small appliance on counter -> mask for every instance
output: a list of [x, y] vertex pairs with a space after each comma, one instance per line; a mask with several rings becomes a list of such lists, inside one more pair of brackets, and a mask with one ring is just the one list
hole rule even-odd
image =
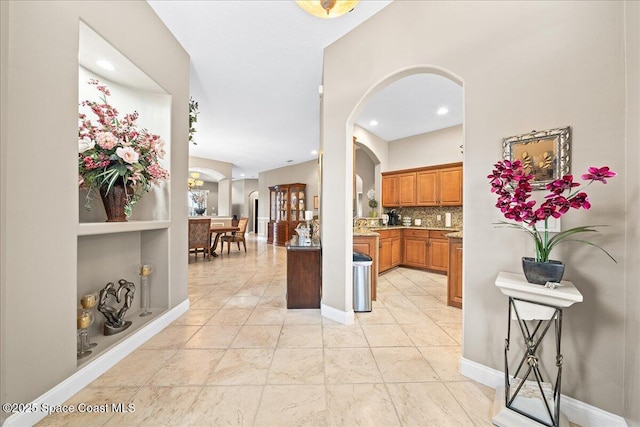
[[392, 226], [396, 226], [399, 225], [399, 217], [398, 213], [394, 210], [392, 210], [388, 213], [389, 221], [388, 219], [388, 224]]
[[388, 214], [384, 214], [380, 217], [382, 217], [382, 223], [385, 227], [389, 222], [389, 216]]

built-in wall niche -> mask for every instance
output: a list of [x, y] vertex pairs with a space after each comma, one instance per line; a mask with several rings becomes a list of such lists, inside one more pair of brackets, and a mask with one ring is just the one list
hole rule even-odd
[[[167, 311], [169, 304], [168, 285], [169, 279], [168, 260], [168, 229], [163, 229], [81, 236], [78, 237], [77, 290], [76, 300], [79, 306], [82, 295], [95, 294], [99, 297], [99, 292], [111, 281], [118, 287], [118, 279], [124, 279], [135, 284], [135, 291], [132, 305], [124, 318], [133, 324], [122, 333], [110, 336], [104, 336], [103, 331], [104, 316], [94, 306], [93, 313], [96, 320], [90, 328], [91, 341], [97, 343], [91, 356], [78, 360], [78, 366], [90, 361], [96, 356], [107, 350], [153, 319]], [[139, 271], [139, 264], [152, 264], [152, 272], [150, 279], [150, 316], [140, 317], [142, 300]], [[123, 302], [118, 303], [111, 298], [108, 303], [118, 309], [122, 306]]]
[[[135, 284], [136, 288], [132, 305], [124, 318], [133, 324], [123, 332], [108, 336], [103, 335], [104, 316], [93, 307], [95, 321], [90, 329], [91, 341], [97, 344], [90, 356], [78, 360], [77, 367], [84, 366], [106, 351], [120, 344], [124, 339], [167, 312], [169, 305], [169, 291], [171, 287], [169, 271], [170, 198], [169, 185], [166, 183], [144, 194], [141, 200], [134, 206], [132, 217], [126, 222], [107, 223], [102, 202], [99, 197], [93, 200], [91, 212], [84, 209], [86, 192], [79, 192], [79, 222], [77, 232], [77, 282], [75, 299], [79, 308], [81, 296], [92, 293], [97, 295], [111, 281], [118, 287], [118, 279], [124, 279]], [[107, 101], [119, 111], [121, 117], [134, 111], [139, 113], [138, 125], [163, 138], [167, 154], [163, 160], [163, 167], [171, 171], [171, 96], [115, 48], [89, 27], [81, 22], [79, 26], [79, 103], [84, 99], [97, 100], [99, 94], [95, 87], [87, 84], [88, 79], [95, 78], [107, 85], [111, 94]], [[152, 315], [141, 317], [141, 294], [139, 264], [151, 264], [153, 270], [150, 281], [150, 309]], [[104, 59], [113, 65], [113, 70], [100, 69], [96, 62]], [[118, 310], [123, 303], [114, 301], [111, 297], [108, 303]], [[79, 107], [79, 111], [83, 112], [96, 123], [94, 114]]]
[[[171, 124], [171, 96], [116, 49], [88, 26], [80, 22], [78, 102], [85, 100], [98, 100], [99, 93], [95, 86], [87, 83], [90, 79], [97, 79], [108, 87], [111, 94], [106, 100], [117, 109], [121, 119], [126, 114], [136, 111], [140, 114], [137, 122], [138, 126], [160, 136], [164, 140], [167, 154], [161, 161], [164, 168], [170, 171], [171, 153], [170, 146]], [[169, 186], [166, 182], [159, 186], [153, 186], [134, 207], [130, 221], [170, 220], [169, 204]], [[87, 192], [82, 189], [79, 193], [79, 218], [81, 223], [94, 222], [104, 222], [107, 218], [99, 195], [95, 194], [90, 212], [85, 209]], [[97, 119], [94, 113], [87, 107], [79, 106], [79, 112], [85, 113], [96, 124]], [[113, 70], [102, 68], [103, 60], [112, 65]]]

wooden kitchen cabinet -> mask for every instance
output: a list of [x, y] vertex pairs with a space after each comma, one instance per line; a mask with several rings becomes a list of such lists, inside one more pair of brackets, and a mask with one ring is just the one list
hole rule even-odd
[[403, 232], [404, 265], [420, 268], [428, 269], [428, 256], [429, 234], [429, 230], [404, 229]]
[[448, 164], [401, 171], [385, 172], [382, 177], [382, 207], [441, 206], [462, 206], [462, 163]]
[[416, 201], [418, 206], [437, 206], [438, 202], [438, 171], [434, 170], [417, 172], [417, 190]]
[[459, 308], [462, 308], [462, 277], [463, 255], [463, 246], [461, 238], [449, 238], [449, 263], [447, 283], [447, 305]]
[[463, 176], [462, 165], [453, 167], [444, 168], [439, 171], [440, 176], [439, 189], [439, 206], [462, 206], [463, 203], [462, 194], [463, 181], [462, 183]]
[[377, 277], [379, 273], [379, 235], [359, 235], [357, 236], [353, 236], [353, 251], [369, 255], [372, 259], [373, 264], [372, 265], [371, 277], [372, 281], [372, 300], [376, 301], [377, 295]]
[[408, 173], [402, 173], [387, 175], [383, 175], [382, 180], [382, 206], [387, 207], [416, 206], [416, 172], [410, 172]]
[[379, 238], [379, 264], [378, 262], [379, 273], [383, 272], [400, 265], [402, 261], [402, 230], [378, 230]]
[[404, 229], [404, 259], [403, 264], [415, 267], [443, 272], [447, 273], [449, 256], [448, 249], [448, 241], [444, 236], [448, 231]]
[[428, 247], [428, 257], [427, 268], [433, 270], [444, 272], [448, 272], [449, 254], [449, 244], [448, 239], [444, 237], [444, 234], [448, 233], [448, 231], [445, 232], [441, 231], [430, 231], [430, 235]]
[[394, 207], [399, 206], [398, 187], [398, 175], [382, 175], [382, 207]]
[[462, 165], [455, 165], [448, 167], [440, 167], [436, 169], [417, 172], [417, 206], [462, 206]]

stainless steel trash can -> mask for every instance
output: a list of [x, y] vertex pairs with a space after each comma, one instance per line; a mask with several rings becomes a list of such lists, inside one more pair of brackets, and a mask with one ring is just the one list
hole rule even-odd
[[372, 280], [371, 276], [372, 264], [372, 258], [365, 254], [353, 252], [353, 309], [357, 312], [370, 312], [372, 309]]

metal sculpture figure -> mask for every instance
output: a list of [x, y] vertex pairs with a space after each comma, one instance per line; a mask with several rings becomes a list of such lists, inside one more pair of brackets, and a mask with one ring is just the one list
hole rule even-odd
[[[125, 321], [124, 316], [131, 306], [135, 292], [135, 287], [134, 283], [121, 279], [118, 281], [119, 285], [117, 291], [113, 282], [109, 282], [99, 293], [99, 298], [98, 311], [102, 313], [106, 319], [104, 326], [104, 335], [107, 336], [119, 333], [127, 329], [133, 323], [130, 321]], [[124, 304], [119, 310], [107, 304], [107, 301], [110, 296], [114, 298], [118, 304], [121, 302], [123, 290], [124, 292]]]

